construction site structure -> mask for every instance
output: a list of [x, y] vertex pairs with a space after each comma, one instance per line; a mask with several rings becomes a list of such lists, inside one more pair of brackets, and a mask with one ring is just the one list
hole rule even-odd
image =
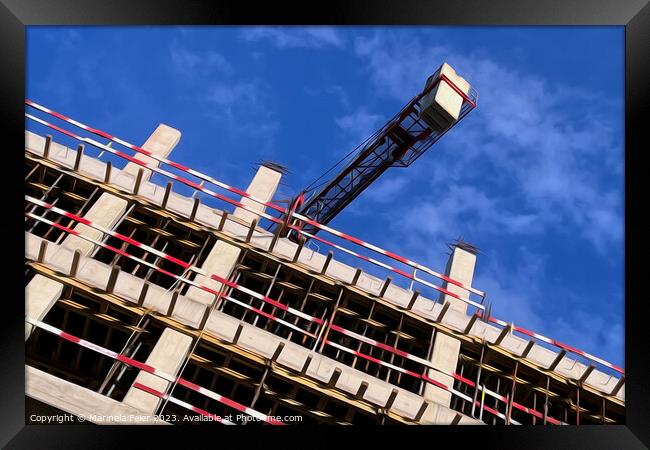
[[[625, 423], [625, 370], [586, 352], [490, 315], [482, 291], [472, 286], [477, 255], [473, 247], [461, 242], [453, 243], [446, 268], [442, 273], [277, 204], [273, 199], [283, 174], [270, 165], [261, 165], [245, 191], [173, 161], [169, 156], [181, 138], [181, 132], [161, 123], [141, 148], [27, 99], [27, 119], [53, 131], [45, 136], [25, 131], [25, 214], [26, 396], [28, 417], [36, 412], [67, 412], [93, 423], [152, 424], [213, 421], [223, 424], [270, 424], [320, 423], [343, 424], [596, 424]], [[437, 101], [435, 93], [414, 103], [416, 117], [444, 129], [460, 118], [428, 115], [423, 106]], [[285, 238], [287, 224], [293, 231], [319, 230], [319, 242]], [[374, 266], [392, 275], [383, 278], [371, 274]], [[179, 194], [179, 185], [191, 188], [190, 195]], [[150, 180], [154, 173], [168, 180], [161, 183]]]

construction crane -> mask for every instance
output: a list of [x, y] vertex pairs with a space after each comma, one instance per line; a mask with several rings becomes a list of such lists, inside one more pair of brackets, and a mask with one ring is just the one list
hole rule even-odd
[[[286, 224], [295, 228], [285, 227], [286, 232], [293, 240], [306, 239], [306, 235], [294, 232], [296, 227], [313, 236], [320, 229], [307, 223], [292, 219], [292, 214], [296, 212], [324, 225], [329, 222], [383, 173], [390, 167], [408, 167], [449, 130], [476, 107], [478, 95], [466, 80], [459, 76], [448, 63], [443, 63], [439, 69], [427, 79], [424, 89], [403, 107], [401, 111], [376, 132], [294, 198], [286, 216], [287, 220]], [[343, 164], [347, 160], [349, 161], [337, 175], [328, 180], [317, 184], [337, 167]]]

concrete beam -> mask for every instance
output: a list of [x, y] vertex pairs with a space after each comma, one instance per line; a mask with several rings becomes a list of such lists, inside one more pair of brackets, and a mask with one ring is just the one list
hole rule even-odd
[[[247, 193], [257, 198], [266, 202], [271, 201], [277, 189], [282, 175], [278, 172], [264, 166], [260, 166], [255, 176], [246, 190]], [[253, 213], [237, 207], [233, 215], [247, 222], [251, 222], [255, 219], [259, 220], [259, 216]], [[261, 212], [264, 212], [266, 208], [261, 204], [247, 198], [242, 198], [241, 203], [250, 209]]]
[[[177, 375], [190, 350], [192, 342], [192, 338], [186, 335], [166, 327], [145, 363], [163, 372], [173, 376]], [[133, 407], [141, 411], [151, 414], [155, 413], [162, 399], [143, 391], [132, 386], [127, 393], [122, 403]], [[135, 381], [164, 393], [171, 383], [166, 380], [146, 372], [140, 371], [135, 380]]]

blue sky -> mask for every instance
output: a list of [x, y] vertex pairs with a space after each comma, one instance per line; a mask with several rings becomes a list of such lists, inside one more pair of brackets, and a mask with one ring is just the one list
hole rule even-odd
[[624, 177], [623, 148], [624, 30], [620, 27], [305, 27], [294, 28], [242, 27], [29, 27], [27, 34], [27, 98], [134, 143], [142, 144], [159, 122], [181, 129], [182, 138], [171, 158], [236, 186], [246, 187], [259, 161], [271, 159], [290, 167], [276, 198], [291, 197], [379, 127], [423, 87], [426, 78], [446, 60], [479, 91], [479, 107], [408, 169], [391, 169], [331, 223], [338, 228], [441, 270], [447, 259], [446, 243], [460, 237], [481, 249], [473, 285], [487, 292], [495, 315], [623, 365], [623, 183]]

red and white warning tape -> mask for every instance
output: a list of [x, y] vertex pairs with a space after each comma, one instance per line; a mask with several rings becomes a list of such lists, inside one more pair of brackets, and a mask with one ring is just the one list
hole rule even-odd
[[[69, 118], [59, 113], [27, 99], [24, 100], [27, 105], [94, 134], [124, 146], [136, 152], [173, 167], [205, 181], [282, 213], [287, 212], [285, 208], [268, 201], [265, 201], [207, 175], [155, 154], [147, 150], [118, 138]], [[427, 267], [389, 251], [317, 222], [303, 215], [292, 211], [292, 218], [298, 219], [350, 242], [376, 252], [426, 273], [478, 295], [484, 297], [484, 292], [448, 277]], [[61, 128], [26, 113], [27, 117], [76, 139], [83, 141], [135, 163], [153, 170], [156, 166], [150, 166], [143, 162], [91, 139], [81, 137]], [[213, 196], [214, 192], [207, 190], [200, 185], [165, 171], [156, 171], [189, 186]], [[276, 223], [283, 222], [271, 216], [262, 214], [258, 211], [249, 209], [243, 204], [236, 202], [236, 206], [266, 218]], [[421, 283], [425, 281], [398, 269], [396, 272]], [[220, 196], [216, 197], [232, 204], [233, 200]], [[308, 236], [308, 234], [296, 227], [290, 227], [296, 231]]]
[[[262, 295], [219, 276], [187, 263], [126, 236], [96, 224], [86, 219], [29, 196], [25, 196], [29, 202], [50, 210], [83, 224], [89, 226], [172, 262], [241, 291], [272, 305], [297, 316], [322, 325], [323, 320], [317, 317], [309, 315]], [[624, 374], [624, 370], [619, 367], [583, 351], [522, 328], [515, 326], [514, 330], [593, 360]], [[381, 343], [336, 326], [332, 324], [332, 329], [370, 344], [433, 368], [429, 362], [414, 355], [411, 355]], [[230, 297], [226, 297], [226, 299], [295, 330], [313, 337], [313, 335], [292, 324]], [[187, 282], [216, 295], [214, 290], [166, 271], [148, 262], [122, 252], [126, 256], [171, 276], [183, 282]], [[83, 236], [74, 230], [59, 225], [38, 216], [30, 215], [34, 219], [42, 221], [97, 244], [112, 249], [107, 245]], [[490, 316], [489, 321], [504, 326], [509, 326], [503, 321]]]
[[[485, 292], [481, 291], [450, 278], [427, 267], [408, 259], [342, 232], [312, 220], [307, 217], [297, 213], [293, 213], [294, 217], [320, 229], [328, 232], [343, 239], [374, 251], [397, 261], [450, 283], [483, 297], [485, 296]], [[438, 290], [438, 286], [432, 285], [413, 275], [408, 273], [384, 264], [378, 264], [381, 266], [399, 274], [405, 277], [421, 283]], [[464, 299], [453, 293], [448, 292], [442, 292], [464, 301], [470, 302], [469, 299]], [[295, 229], [310, 238], [315, 236], [301, 230]], [[377, 261], [370, 258], [362, 257], [365, 260], [377, 264]], [[484, 309], [481, 305], [471, 301], [474, 306]]]
[[[146, 168], [187, 185], [206, 194], [240, 208], [265, 218], [277, 224], [285, 223], [280, 219], [276, 218], [266, 213], [253, 209], [242, 203], [231, 199], [206, 188], [200, 184], [198, 184], [160, 168], [156, 165], [152, 165], [137, 159], [111, 147], [102, 144], [92, 139], [76, 135], [68, 131], [27, 113], [26, 117], [78, 140], [88, 143], [125, 159]], [[325, 240], [321, 238], [317, 238], [318, 240], [364, 260], [388, 269], [405, 277], [419, 282], [438, 291], [462, 301], [483, 310], [484, 306], [467, 298], [461, 296], [441, 287], [420, 279], [413, 275], [371, 258], [366, 257]], [[288, 227], [304, 235], [315, 237], [295, 226], [291, 225]], [[363, 242], [357, 239], [327, 227], [328, 229], [359, 242]], [[317, 223], [306, 218], [309, 223]]]
[[419, 363], [435, 370], [438, 370], [431, 362], [388, 345], [362, 335], [356, 333], [333, 324], [330, 324], [330, 329], [337, 332], [381, 349], [392, 353], [396, 355]]
[[477, 308], [483, 310], [484, 306], [479, 303], [473, 301], [468, 298], [464, 298], [446, 289], [418, 278], [414, 275], [370, 257], [365, 256], [353, 251], [320, 237], [304, 231], [296, 227], [291, 226], [289, 227], [298, 232], [311, 238], [363, 260], [369, 262], [398, 274], [407, 278], [418, 282], [445, 294], [451, 296]]
[[[154, 367], [117, 353], [113, 351], [72, 335], [41, 321], [26, 317], [25, 321], [34, 326], [42, 329], [58, 336], [68, 341], [89, 349], [96, 352], [164, 379], [172, 383], [176, 383], [196, 392], [200, 393], [204, 395], [241, 412], [247, 414], [260, 420], [275, 425], [283, 425], [284, 423], [214, 392], [193, 383], [181, 377], [174, 376], [159, 370]], [[194, 410], [192, 406], [190, 409]]]
[[488, 317], [488, 321], [505, 327], [510, 326], [513, 330], [521, 333], [527, 336], [532, 337], [572, 353], [582, 356], [593, 361], [597, 362], [622, 374], [626, 372], [620, 367], [572, 346], [563, 343], [554, 339], [549, 338], [545, 336], [506, 322], [491, 316]]
[[208, 418], [226, 425], [236, 425], [235, 423], [197, 407], [155, 389], [138, 382], [134, 382], [133, 387], [148, 393], [162, 399], [178, 405], [184, 408], [199, 414]]
[[285, 321], [273, 315], [217, 291], [209, 287], [175, 274], [159, 267], [154, 264], [120, 250], [102, 242], [83, 235], [77, 231], [54, 222], [32, 213], [26, 213], [25, 215], [33, 219], [47, 224], [63, 231], [71, 234], [108, 250], [124, 256], [164, 274], [169, 276], [183, 283], [189, 284], [214, 295], [218, 298], [223, 298], [255, 313], [277, 322], [287, 327], [295, 330], [310, 337], [315, 337], [314, 333], [310, 333], [295, 325]]
[[396, 371], [412, 376], [416, 378], [421, 378], [421, 375], [398, 366], [389, 363], [358, 351], [345, 347], [339, 344], [329, 340], [325, 340], [325, 344], [356, 356], [389, 368]]

